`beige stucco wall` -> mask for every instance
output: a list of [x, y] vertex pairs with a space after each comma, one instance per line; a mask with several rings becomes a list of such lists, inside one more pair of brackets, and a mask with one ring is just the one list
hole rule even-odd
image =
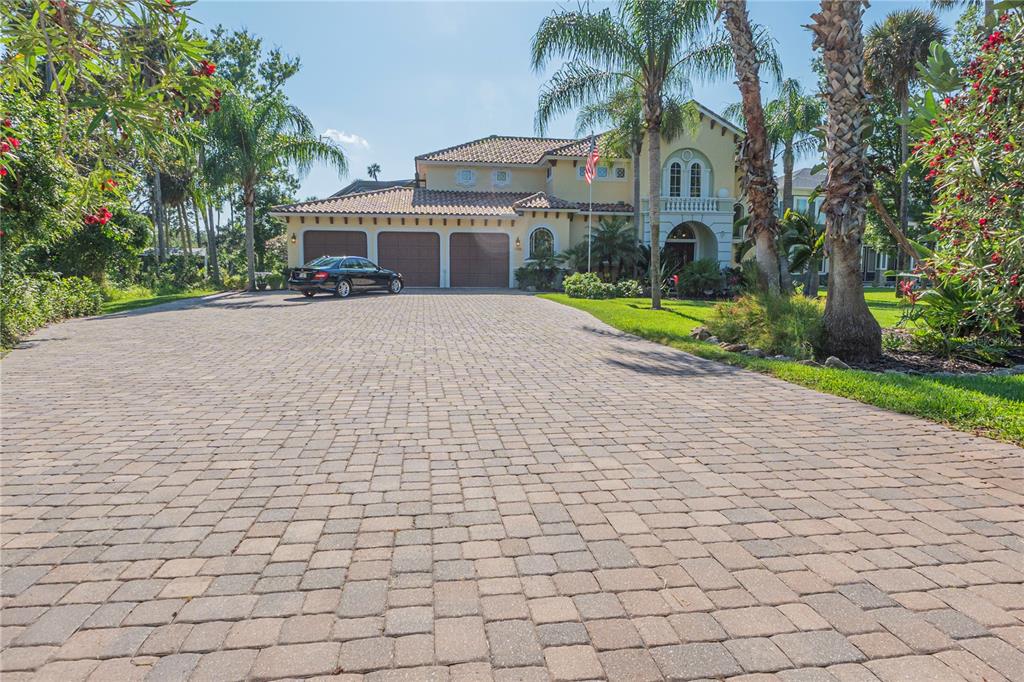
[[[585, 163], [582, 159], [576, 160], [575, 166], [572, 159], [557, 159], [552, 169], [551, 181], [545, 186], [545, 191], [549, 194], [565, 200], [581, 202], [588, 201], [590, 185], [578, 173]], [[626, 160], [614, 160], [609, 167], [608, 176], [604, 178], [595, 177], [593, 184], [593, 202], [598, 203], [614, 203], [622, 201], [630, 204], [632, 197], [632, 164]], [[615, 167], [624, 168], [624, 177], [620, 179], [615, 178]]]
[[[419, 167], [420, 174], [425, 175], [425, 185], [427, 189], [469, 191], [532, 192], [544, 191], [545, 187], [546, 169], [539, 167], [532, 167], [437, 164], [420, 162]], [[456, 172], [462, 169], [469, 169], [475, 171], [475, 183], [471, 185], [463, 185], [456, 182]], [[500, 185], [494, 182], [493, 171], [505, 170], [509, 173], [509, 184]]]
[[[384, 231], [428, 231], [438, 234], [440, 239], [441, 286], [447, 286], [451, 278], [447, 255], [452, 232], [485, 232], [508, 234], [510, 247], [510, 286], [514, 286], [514, 272], [529, 256], [529, 240], [531, 232], [538, 227], [546, 227], [552, 231], [556, 253], [572, 245], [568, 213], [551, 211], [527, 211], [512, 218], [494, 218], [392, 217], [389, 224], [387, 218], [365, 217], [360, 225], [358, 218], [350, 216], [346, 225], [342, 216], [335, 216], [333, 225], [328, 216], [320, 216], [318, 223], [314, 216], [289, 216], [285, 217], [288, 237], [288, 266], [298, 267], [306, 260], [302, 251], [304, 231], [312, 230], [363, 231], [367, 236], [367, 257], [372, 261], [377, 261], [377, 233]], [[295, 243], [290, 239], [295, 235]]]
[[[684, 134], [672, 140], [662, 139], [660, 154], [663, 172], [665, 162], [677, 151], [685, 149], [695, 149], [710, 161], [713, 175], [713, 186], [706, 196], [717, 196], [723, 187], [731, 198], [739, 195], [738, 178], [735, 165], [736, 146], [733, 132], [728, 129], [722, 135], [723, 127], [717, 122], [711, 127], [712, 118], [706, 117], [701, 123], [696, 135]], [[641, 190], [646, 198], [649, 185], [649, 146], [645, 144], [641, 157]]]

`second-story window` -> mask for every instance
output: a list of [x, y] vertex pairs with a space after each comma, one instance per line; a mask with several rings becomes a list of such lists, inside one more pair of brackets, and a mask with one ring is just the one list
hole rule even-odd
[[696, 198], [702, 196], [702, 169], [699, 163], [694, 162], [690, 167], [690, 175], [689, 196]]
[[460, 169], [456, 171], [455, 179], [456, 177], [456, 183], [463, 186], [471, 186], [475, 184], [475, 172], [471, 169]]
[[673, 162], [670, 167], [669, 186], [669, 197], [677, 197], [681, 196], [681, 165], [677, 162]]
[[507, 186], [510, 182], [510, 173], [506, 170], [498, 170], [493, 172], [493, 185], [500, 187]]

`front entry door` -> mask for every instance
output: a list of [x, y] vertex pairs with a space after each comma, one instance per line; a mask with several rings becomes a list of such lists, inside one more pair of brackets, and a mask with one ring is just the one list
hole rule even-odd
[[665, 245], [664, 251], [666, 255], [666, 260], [670, 260], [680, 267], [692, 262], [695, 260], [695, 242], [672, 241], [668, 241]]

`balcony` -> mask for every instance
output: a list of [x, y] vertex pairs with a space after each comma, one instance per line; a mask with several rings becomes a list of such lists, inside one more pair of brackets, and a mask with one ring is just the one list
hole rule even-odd
[[[723, 212], [732, 213], [736, 199], [729, 197], [724, 198], [708, 197], [672, 197], [662, 196], [660, 200], [660, 212], [665, 213], [698, 213]], [[648, 211], [650, 201], [644, 200], [642, 204], [643, 210]]]

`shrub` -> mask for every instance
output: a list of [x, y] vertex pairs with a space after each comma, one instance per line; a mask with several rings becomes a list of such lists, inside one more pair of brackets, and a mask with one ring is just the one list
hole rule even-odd
[[635, 280], [627, 279], [622, 280], [615, 284], [615, 296], [623, 298], [638, 298], [643, 296], [643, 288], [639, 282]]
[[104, 295], [99, 286], [90, 279], [78, 277], [60, 278], [54, 274], [32, 276], [6, 275], [0, 290], [0, 346], [7, 348], [12, 347], [38, 327], [67, 318], [99, 313]]
[[705, 295], [705, 292], [715, 292], [722, 288], [724, 280], [721, 269], [717, 261], [710, 259], [699, 259], [686, 264], [682, 267], [679, 278], [678, 287], [680, 296], [698, 296]]
[[516, 269], [515, 275], [519, 288], [524, 289], [533, 288], [540, 291], [550, 291], [555, 289], [559, 269], [554, 258], [547, 257], [529, 261], [523, 266]]
[[602, 282], [595, 273], [577, 273], [567, 276], [563, 283], [566, 294], [572, 298], [603, 299], [615, 297], [616, 293], [615, 285]]
[[[984, 339], [989, 343], [1019, 343], [1024, 314], [1024, 235], [1022, 231], [1024, 147], [1021, 132], [1024, 121], [1024, 82], [1019, 67], [1024, 61], [1024, 13], [1017, 7], [1000, 16], [998, 24], [978, 37], [970, 63], [960, 70], [944, 50], [934, 47], [926, 69], [922, 70], [927, 91], [912, 126], [920, 139], [913, 157], [927, 172], [926, 179], [934, 183], [935, 198], [930, 220], [938, 238], [933, 255], [924, 261], [923, 270], [942, 288], [957, 287], [970, 303], [970, 327], [961, 335]], [[937, 332], [950, 334], [947, 328], [936, 328]]]
[[821, 331], [821, 311], [815, 302], [799, 296], [790, 297], [776, 294], [759, 293], [743, 295], [734, 302], [720, 304], [716, 306], [706, 324], [709, 331], [723, 341], [734, 343], [742, 342], [771, 354], [781, 354], [797, 358], [811, 358], [819, 344]]

